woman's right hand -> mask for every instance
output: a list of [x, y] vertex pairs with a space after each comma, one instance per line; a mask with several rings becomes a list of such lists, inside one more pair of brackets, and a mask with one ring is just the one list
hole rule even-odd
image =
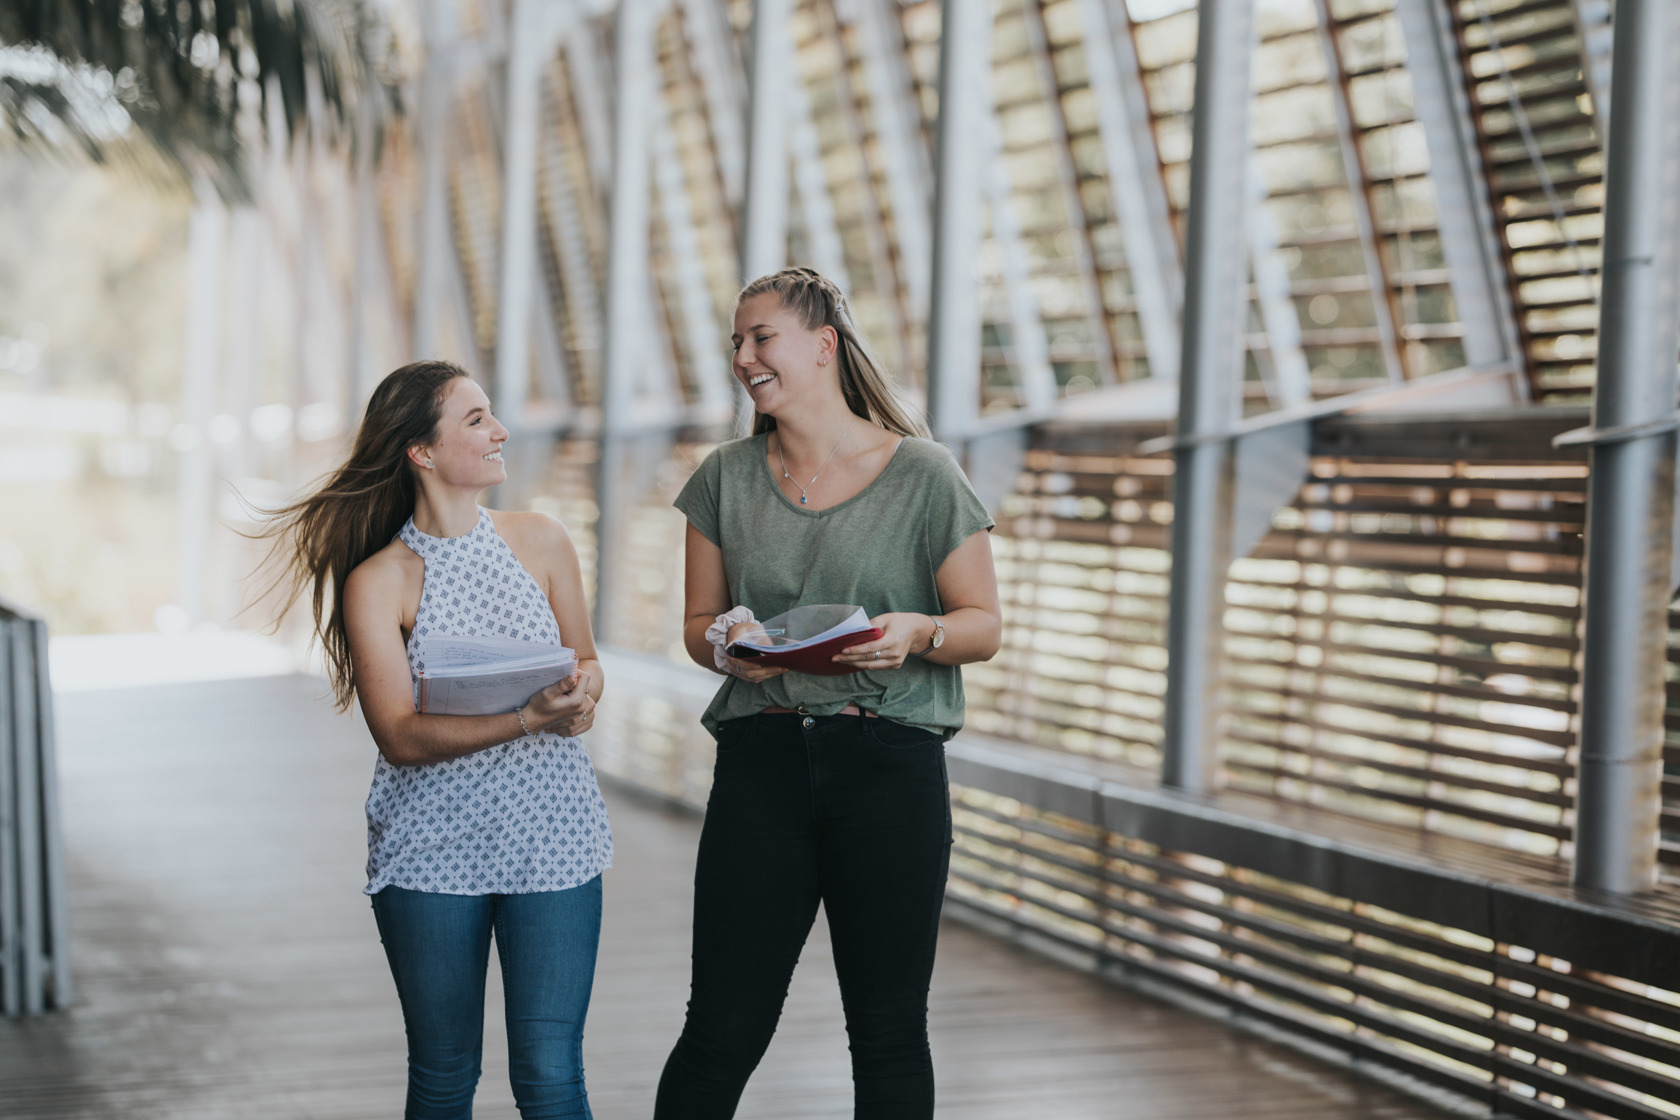
[[587, 688], [589, 677], [583, 672], [574, 672], [571, 676], [545, 688], [530, 699], [525, 706], [526, 721], [534, 728], [568, 737], [584, 734], [592, 725], [596, 705]]
[[[785, 667], [769, 667], [758, 664], [754, 659], [741, 659], [726, 655], [727, 671], [733, 676], [754, 683], [760, 682], [788, 672]], [[762, 625], [754, 620], [737, 623], [730, 628], [726, 640], [726, 649], [737, 641], [749, 639], [763, 632]]]

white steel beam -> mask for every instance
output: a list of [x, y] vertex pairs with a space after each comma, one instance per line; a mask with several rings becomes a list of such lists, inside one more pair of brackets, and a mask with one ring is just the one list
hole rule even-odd
[[425, 70], [420, 82], [419, 144], [421, 151], [421, 186], [418, 272], [412, 309], [411, 354], [416, 359], [434, 356], [438, 347], [437, 317], [448, 294], [450, 271], [454, 257], [448, 195], [448, 132], [454, 93], [454, 62], [450, 43], [456, 31], [452, 0], [422, 0], [422, 26], [427, 55]]
[[701, 83], [727, 205], [740, 206], [744, 185], [746, 156], [743, 129], [743, 110], [746, 100], [739, 60], [733, 44], [733, 35], [722, 0], [679, 0], [696, 61], [695, 70]]
[[1405, 41], [1407, 70], [1414, 88], [1414, 114], [1424, 133], [1437, 205], [1437, 227], [1464, 336], [1466, 363], [1472, 366], [1523, 366], [1524, 358], [1481, 158], [1478, 139], [1462, 79], [1461, 59], [1445, 0], [1396, 0], [1395, 10]]
[[740, 266], [743, 284], [786, 267], [787, 213], [789, 197], [787, 135], [787, 90], [796, 77], [788, 22], [792, 0], [754, 0], [752, 19], [746, 174], [741, 230]]
[[986, 98], [984, 125], [987, 138], [986, 186], [993, 238], [999, 250], [1002, 279], [1007, 302], [1015, 370], [1023, 406], [1036, 414], [1048, 410], [1056, 400], [1057, 388], [1050, 362], [1048, 341], [1032, 284], [1031, 269], [1013, 202], [1011, 185], [1003, 152], [1001, 131], [990, 97]]
[[1097, 109], [1099, 135], [1108, 171], [1107, 179], [1121, 235], [1133, 296], [1151, 377], [1176, 378], [1180, 364], [1179, 308], [1184, 296], [1184, 279], [1140, 67], [1121, 0], [1077, 0], [1088, 74]]
[[522, 426], [530, 379], [531, 300], [537, 276], [537, 157], [543, 64], [551, 41], [542, 33], [540, 0], [514, 0], [508, 48], [502, 153], [503, 187], [500, 269], [496, 346], [495, 407], [503, 424], [516, 431]]
[[657, 190], [670, 259], [678, 288], [680, 323], [702, 408], [726, 420], [732, 407], [733, 379], [724, 360], [725, 344], [720, 334], [690, 208], [684, 171], [671, 130], [664, 97], [653, 98], [652, 146], [653, 178]]
[[970, 0], [942, 0], [939, 84], [939, 115], [936, 150], [932, 289], [928, 331], [928, 411], [935, 437], [950, 443], [970, 436], [979, 418], [981, 321], [976, 270], [986, 175], [990, 67], [991, 5]]
[[1249, 210], [1251, 66], [1256, 43], [1254, 0], [1202, 0], [1200, 8], [1186, 258], [1186, 291], [1173, 492], [1172, 565], [1167, 628], [1168, 659], [1163, 742], [1163, 785], [1190, 791], [1204, 790], [1211, 783], [1222, 688], [1219, 637], [1225, 573], [1231, 551], [1230, 432], [1239, 416], [1247, 241], [1243, 227]]
[[846, 0], [836, 3], [837, 15], [857, 23], [874, 132], [884, 154], [883, 159], [903, 281], [908, 291], [912, 318], [927, 315], [931, 288], [932, 250], [929, 209], [933, 176], [903, 42], [895, 0]]
[[1106, 304], [1095, 262], [1077, 167], [1075, 163], [1060, 93], [1060, 81], [1053, 61], [1041, 0], [1021, 0], [1029, 45], [1044, 94], [1052, 131], [1052, 142], [1063, 206], [1075, 246], [1073, 258], [1083, 288], [1086, 316], [1100, 384], [1114, 384], [1120, 380]]
[[610, 641], [615, 580], [620, 565], [615, 555], [625, 517], [625, 449], [639, 367], [649, 359], [647, 318], [656, 305], [650, 304], [649, 233], [651, 196], [649, 127], [657, 99], [656, 0], [622, 0], [615, 16], [615, 97], [613, 121], [613, 159], [605, 343], [602, 377], [601, 449], [597, 474], [596, 636]]
[[810, 265], [838, 285], [842, 291], [850, 291], [850, 284], [843, 249], [808, 93], [795, 65], [785, 89], [789, 130], [788, 141], [801, 217], [808, 241], [811, 256]]
[[1328, 0], [1315, 0], [1319, 40], [1334, 111], [1339, 148], [1371, 296], [1373, 320], [1378, 330], [1381, 353], [1389, 382], [1398, 384], [1405, 379], [1406, 362], [1399, 343], [1393, 293], [1382, 258], [1375, 218], [1372, 211], [1358, 135], [1349, 102], [1350, 92]]
[[1299, 317], [1292, 297], [1290, 273], [1280, 253], [1276, 225], [1269, 208], [1265, 181], [1258, 159], [1251, 152], [1248, 162], [1248, 235], [1249, 259], [1267, 344], [1264, 354], [1257, 354], [1258, 363], [1267, 377], [1267, 388], [1275, 406], [1287, 408], [1311, 399], [1310, 371], [1304, 355]]
[[580, 22], [564, 38], [564, 53], [585, 154], [596, 191], [604, 195], [610, 188], [614, 155], [612, 125], [608, 108], [600, 92], [606, 87], [598, 57], [599, 39], [591, 24]]

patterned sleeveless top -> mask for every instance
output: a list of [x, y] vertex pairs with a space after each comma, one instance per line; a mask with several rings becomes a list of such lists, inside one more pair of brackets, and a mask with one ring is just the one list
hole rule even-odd
[[[612, 842], [606, 808], [581, 739], [540, 732], [448, 761], [416, 766], [395, 766], [379, 757], [366, 807], [369, 844], [367, 895], [391, 885], [422, 892], [463, 895], [527, 893], [561, 890], [585, 884], [612, 864]], [[476, 528], [461, 537], [437, 538], [418, 531], [410, 518], [398, 535], [425, 563], [422, 593], [407, 651], [412, 674], [421, 670], [416, 644], [426, 635], [497, 636], [553, 644], [561, 642], [558, 624], [543, 591], [499, 536], [487, 511], [481, 510]]]

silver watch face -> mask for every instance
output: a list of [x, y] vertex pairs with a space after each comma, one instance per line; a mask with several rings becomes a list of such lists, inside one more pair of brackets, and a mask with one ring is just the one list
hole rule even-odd
[[931, 648], [937, 649], [942, 646], [945, 636], [945, 631], [942, 623], [936, 622], [936, 626], [931, 641]]

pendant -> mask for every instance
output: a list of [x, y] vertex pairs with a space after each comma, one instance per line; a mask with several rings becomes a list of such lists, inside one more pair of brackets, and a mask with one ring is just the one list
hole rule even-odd
[[802, 494], [801, 498], [800, 500], [801, 504], [806, 504], [808, 499], [806, 495]]

